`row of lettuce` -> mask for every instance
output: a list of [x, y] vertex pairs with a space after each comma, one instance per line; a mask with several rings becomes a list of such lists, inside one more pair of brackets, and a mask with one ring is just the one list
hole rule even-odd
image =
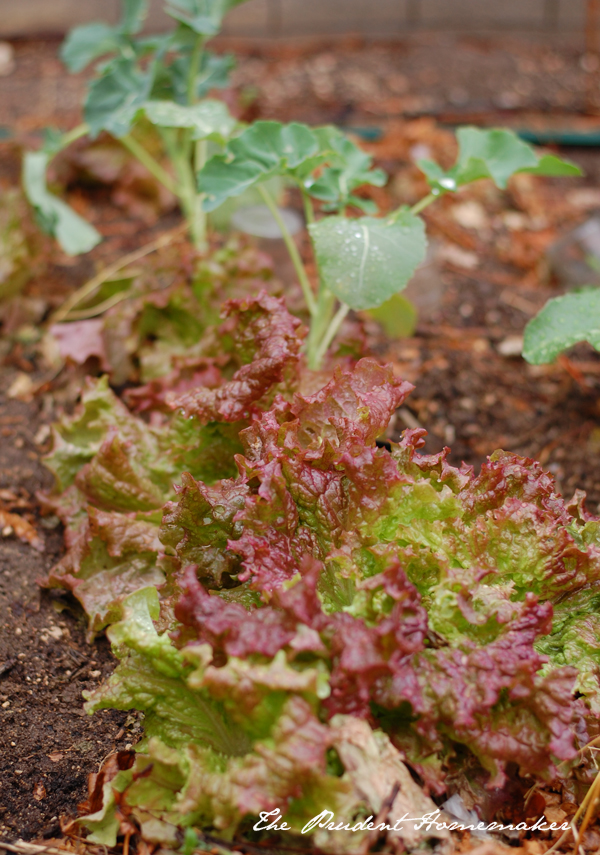
[[[583, 748], [596, 733], [598, 712], [600, 521], [586, 513], [581, 495], [566, 504], [538, 463], [497, 451], [476, 475], [470, 466], [451, 467], [445, 455], [420, 455], [425, 431], [409, 429], [391, 449], [376, 444], [412, 387], [369, 358], [337, 369], [327, 384], [305, 370], [301, 347], [306, 331], [279, 300], [263, 292], [257, 297], [228, 302], [222, 327], [201, 339], [197, 356], [203, 380], [170, 395], [163, 389], [129, 399], [152, 414], [142, 419], [115, 396], [105, 380], [89, 381], [76, 414], [59, 423], [47, 464], [56, 475], [56, 489], [43, 501], [65, 524], [67, 551], [46, 582], [71, 591], [87, 612], [91, 635], [106, 628], [120, 662], [111, 678], [88, 697], [88, 711], [106, 707], [144, 711], [145, 736], [134, 759], [108, 777], [100, 809], [84, 818], [93, 840], [110, 844], [133, 820], [147, 839], [177, 847], [186, 828], [211, 829], [222, 836], [253, 823], [261, 812], [278, 811], [296, 831], [323, 809], [356, 821], [385, 810], [390, 819], [435, 811], [432, 799], [462, 787], [522, 792], [536, 782], [559, 782], [577, 799], [589, 785], [595, 770]], [[370, 832], [347, 833], [316, 829], [313, 842], [326, 851], [358, 851]], [[421, 845], [425, 832], [403, 826], [395, 832], [409, 850]]]

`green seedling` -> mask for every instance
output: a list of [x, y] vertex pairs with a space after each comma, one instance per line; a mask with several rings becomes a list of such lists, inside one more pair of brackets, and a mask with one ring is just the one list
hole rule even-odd
[[[97, 231], [47, 188], [46, 175], [48, 164], [57, 153], [84, 135], [95, 139], [103, 130], [116, 138], [147, 168], [154, 177], [178, 197], [189, 227], [190, 236], [198, 249], [206, 249], [206, 215], [196, 188], [195, 173], [205, 162], [209, 143], [223, 146], [237, 125], [223, 101], [205, 97], [211, 89], [227, 86], [232, 56], [220, 56], [206, 50], [206, 42], [219, 32], [225, 13], [245, 0], [168, 0], [164, 9], [175, 21], [175, 27], [168, 33], [151, 36], [140, 35], [148, 9], [148, 0], [123, 0], [121, 21], [115, 27], [104, 23], [92, 23], [74, 28], [62, 45], [61, 56], [69, 70], [77, 73], [102, 56], [96, 75], [89, 85], [84, 105], [84, 123], [67, 134], [49, 133], [41, 151], [26, 153], [23, 171], [24, 187], [42, 228], [54, 236], [66, 252], [73, 255], [89, 251], [102, 239]], [[139, 140], [142, 121], [150, 122], [161, 139], [171, 167], [166, 169]]]
[[[242, 132], [227, 143], [224, 153], [212, 157], [198, 173], [198, 188], [204, 198], [203, 207], [207, 212], [256, 185], [280, 227], [303, 291], [311, 320], [307, 349], [309, 367], [317, 370], [348, 311], [376, 309], [404, 289], [425, 257], [427, 242], [421, 211], [442, 195], [457, 192], [462, 186], [483, 178], [490, 178], [503, 189], [512, 175], [523, 172], [556, 176], [581, 175], [578, 167], [552, 155], [539, 156], [510, 130], [458, 129], [459, 152], [456, 164], [447, 172], [431, 160], [418, 162], [428, 181], [431, 192], [411, 208], [404, 206], [382, 217], [375, 204], [354, 195], [358, 187], [367, 184], [381, 186], [387, 178], [381, 170], [371, 169], [371, 158], [334, 127], [310, 129], [307, 125], [259, 121]], [[314, 292], [299, 253], [280, 216], [275, 202], [264, 183], [277, 174], [299, 187], [318, 271], [318, 286]], [[347, 208], [363, 208], [364, 216], [350, 217]], [[319, 202], [326, 215], [316, 219], [315, 202]]]
[[[156, 36], [139, 36], [147, 10], [147, 0], [124, 0], [122, 19], [117, 26], [94, 23], [73, 29], [61, 49], [64, 62], [75, 73], [102, 56], [96, 78], [90, 83], [84, 107], [85, 123], [64, 136], [50, 135], [41, 151], [25, 154], [24, 187], [42, 226], [56, 237], [66, 251], [73, 254], [90, 250], [101, 238], [96, 230], [46, 188], [46, 169], [55, 153], [83, 135], [97, 136], [102, 130], [114, 136], [179, 198], [195, 247], [207, 249], [207, 214], [251, 189], [259, 193], [278, 224], [295, 268], [311, 320], [306, 354], [310, 368], [317, 370], [349, 310], [375, 310], [403, 290], [426, 255], [427, 242], [421, 211], [436, 199], [478, 179], [490, 178], [502, 189], [516, 172], [550, 175], [580, 175], [579, 168], [552, 155], [541, 156], [509, 130], [458, 129], [459, 154], [456, 164], [447, 172], [431, 160], [418, 162], [430, 185], [430, 193], [411, 208], [404, 206], [383, 216], [375, 203], [355, 192], [364, 185], [384, 186], [387, 174], [372, 167], [372, 158], [335, 127], [310, 128], [303, 124], [260, 121], [243, 128], [231, 116], [223, 102], [205, 97], [212, 87], [226, 85], [231, 59], [206, 52], [206, 41], [218, 32], [226, 11], [245, 0], [167, 0], [166, 11], [177, 22], [173, 32]], [[299, 188], [318, 272], [317, 288], [311, 283], [299, 251], [283, 220], [270, 189], [277, 178]], [[171, 166], [169, 172], [139, 141], [139, 124], [147, 120], [159, 133]], [[221, 151], [207, 159], [207, 145], [216, 145]], [[358, 208], [363, 215], [351, 216]]]

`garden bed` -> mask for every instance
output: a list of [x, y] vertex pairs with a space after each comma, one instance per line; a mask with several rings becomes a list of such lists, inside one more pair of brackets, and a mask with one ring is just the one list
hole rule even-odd
[[[600, 197], [577, 195], [570, 182], [551, 180], [528, 185], [510, 195], [477, 191], [455, 204], [448, 204], [431, 216], [429, 225], [442, 249], [436, 264], [444, 285], [442, 301], [411, 337], [389, 342], [372, 320], [365, 325], [369, 349], [378, 359], [392, 364], [397, 375], [416, 384], [416, 390], [399, 410], [389, 436], [396, 441], [404, 428], [426, 427], [429, 433], [424, 451], [433, 453], [450, 444], [452, 465], [467, 462], [477, 467], [497, 448], [536, 458], [556, 476], [558, 489], [568, 498], [577, 488], [586, 490], [591, 512], [600, 502], [598, 403], [600, 357], [584, 345], [554, 366], [527, 367], [513, 345], [527, 322], [557, 290], [552, 284], [543, 284], [544, 249], [561, 234], [584, 219]], [[60, 817], [70, 817], [86, 795], [86, 779], [109, 753], [135, 743], [140, 731], [136, 716], [109, 710], [89, 718], [82, 712], [81, 690], [95, 687], [112, 669], [113, 658], [103, 637], [88, 645], [81, 615], [54, 595], [39, 592], [36, 580], [54, 564], [62, 550], [61, 530], [40, 517], [34, 493], [52, 480], [39, 460], [49, 441], [45, 427], [55, 418], [57, 401], [71, 407], [83, 373], [79, 369], [52, 379], [35, 345], [22, 336], [5, 348], [0, 405], [0, 490], [0, 509], [28, 516], [46, 546], [43, 552], [17, 540], [9, 530], [0, 542], [2, 629], [0, 693], [6, 756], [0, 768], [2, 803], [0, 830], [5, 839], [57, 837]], [[175, 223], [173, 214], [159, 211], [153, 225], [133, 217], [131, 203], [124, 214], [115, 210], [107, 191], [97, 188], [89, 195], [73, 193], [71, 198], [108, 238], [87, 259], [73, 264], [55, 253], [44, 274], [29, 285], [28, 295], [44, 302], [42, 318], [92, 273], [92, 263], [102, 264], [139, 246]], [[405, 187], [407, 150], [413, 145], [439, 144], [440, 130], [430, 120], [407, 124], [377, 116], [384, 134], [370, 149], [392, 175], [390, 206]], [[302, 91], [303, 114], [283, 117], [323, 121], [340, 120], [334, 84], [333, 107], [322, 98], [307, 105]], [[4, 143], [3, 178], [14, 182], [19, 163], [13, 143]], [[590, 175], [584, 186], [595, 190], [599, 169], [595, 153], [580, 157]], [[588, 830], [584, 848], [598, 849], [600, 834]], [[557, 793], [548, 793], [547, 804], [566, 816]], [[256, 60], [247, 84], [261, 86]], [[31, 316], [14, 323], [13, 332], [32, 323]], [[381, 49], [375, 46], [371, 60], [380, 61]], [[363, 48], [360, 55], [365, 63], [371, 54]], [[526, 852], [542, 852], [527, 842]], [[282, 68], [277, 66], [281, 85], [285, 89]], [[43, 385], [35, 396], [31, 387]]]

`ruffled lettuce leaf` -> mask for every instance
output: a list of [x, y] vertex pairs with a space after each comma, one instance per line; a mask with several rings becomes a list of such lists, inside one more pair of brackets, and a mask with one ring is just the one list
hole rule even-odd
[[[598, 708], [599, 641], [596, 626], [600, 520], [586, 513], [581, 496], [566, 504], [538, 463], [498, 451], [480, 469], [450, 467], [446, 453], [423, 456], [424, 430], [406, 430], [400, 442], [381, 449], [377, 442], [412, 388], [372, 360], [363, 359], [311, 395], [298, 394], [301, 330], [278, 301], [262, 296], [229, 304], [220, 333], [224, 360], [213, 364], [218, 378], [185, 394], [175, 415], [160, 414], [147, 423], [110, 398], [107, 386], [95, 387], [82, 409], [63, 425], [51, 461], [66, 492], [47, 501], [67, 524], [69, 549], [61, 571], [98, 626], [120, 619], [108, 632], [121, 662], [112, 678], [90, 697], [90, 710], [105, 706], [140, 709], [146, 714], [146, 737], [120, 803], [151, 838], [171, 846], [179, 828], [210, 825], [224, 831], [277, 806], [296, 828], [328, 804], [351, 818], [382, 807], [374, 766], [385, 754], [399, 784], [403, 757], [435, 793], [445, 792], [447, 771], [465, 762], [489, 786], [502, 790], [511, 774], [550, 782], [569, 774]], [[173, 634], [158, 634], [153, 622], [159, 618], [157, 587], [163, 584], [163, 625]], [[334, 852], [341, 844], [323, 830], [313, 839]], [[355, 727], [349, 749], [339, 735]]]
[[[393, 710], [405, 710], [402, 727], [394, 734], [413, 761], [427, 772], [419, 758], [444, 755], [453, 743], [467, 746], [498, 785], [503, 781], [507, 764], [515, 763], [526, 773], [552, 778], [561, 762], [573, 759], [584, 708], [572, 698], [576, 678], [575, 661], [541, 656], [535, 646], [552, 631], [553, 602], [567, 601], [585, 584], [592, 585], [600, 569], [596, 545], [583, 542], [576, 520], [538, 463], [497, 452], [476, 476], [469, 467], [451, 468], [442, 454], [429, 457], [417, 454], [424, 435], [410, 430], [390, 453], [375, 442], [410, 389], [370, 360], [361, 360], [350, 374], [338, 372], [322, 392], [309, 398], [277, 399], [269, 411], [256, 413], [250, 426], [240, 434], [246, 453], [238, 458], [239, 478], [222, 484], [228, 498], [199, 483], [188, 482], [185, 489], [204, 499], [195, 527], [186, 518], [189, 494], [168, 506], [160, 536], [186, 562], [198, 558], [189, 545], [205, 537], [229, 565], [231, 577], [246, 583], [271, 602], [283, 602], [281, 593], [300, 576], [306, 585], [309, 562], [325, 562], [314, 584], [313, 604], [300, 620], [318, 634], [332, 659], [331, 696], [323, 704], [331, 712], [369, 717], [374, 704], [393, 719]], [[385, 577], [390, 560], [411, 590], [408, 614], [377, 594], [364, 616], [360, 611], [370, 585]], [[244, 620], [246, 644], [269, 627], [271, 646], [262, 655], [277, 655], [272, 646], [288, 636], [300, 615], [286, 623], [262, 607]], [[231, 641], [217, 637], [209, 624], [191, 622], [197, 632], [224, 654]], [[412, 652], [396, 670], [388, 660], [390, 649], [407, 650]], [[227, 521], [228, 541], [211, 537], [216, 517]], [[341, 664], [353, 655], [360, 664], [355, 673]], [[326, 640], [339, 639], [339, 663]], [[386, 616], [392, 628], [381, 640]], [[442, 785], [438, 767], [431, 785]], [[411, 631], [411, 649], [402, 631]], [[180, 606], [179, 619], [190, 625]], [[392, 589], [404, 590], [396, 578]]]
[[[197, 479], [206, 484], [217, 482], [216, 495], [220, 495], [220, 479], [236, 474], [235, 455], [243, 450], [238, 434], [248, 423], [249, 414], [277, 383], [283, 388], [298, 361], [301, 339], [297, 334], [299, 321], [287, 313], [281, 301], [262, 293], [255, 298], [228, 302], [221, 337], [225, 357], [220, 368], [214, 363], [210, 386], [201, 386], [169, 408], [169, 415], [156, 413], [150, 423], [130, 412], [109, 388], [107, 378], [88, 382], [77, 411], [55, 426], [53, 449], [45, 461], [57, 479], [54, 493], [44, 497], [45, 508], [57, 514], [66, 528], [67, 554], [51, 572], [45, 583], [71, 591], [84, 607], [90, 619], [90, 632], [96, 632], [113, 621], [121, 599], [141, 586], [166, 584], [178, 562], [157, 538], [163, 505], [176, 496], [176, 482]], [[209, 532], [205, 559], [194, 552], [194, 559], [207, 565], [207, 579], [220, 586], [231, 561], [222, 561]], [[187, 523], [193, 529], [194, 509]]]
[[[210, 825], [230, 835], [243, 818], [279, 808], [291, 828], [298, 831], [322, 810], [330, 810], [354, 822], [377, 813], [392, 793], [391, 813], [396, 819], [407, 813], [415, 817], [436, 808], [411, 777], [399, 754], [383, 732], [373, 732], [369, 724], [340, 714], [325, 724], [318, 714], [320, 698], [327, 692], [324, 667], [292, 662], [283, 652], [268, 663], [232, 657], [216, 666], [210, 645], [196, 641], [178, 650], [166, 633], [159, 635], [153, 623], [160, 611], [155, 589], [136, 592], [123, 603], [123, 619], [107, 632], [121, 662], [112, 678], [88, 696], [87, 711], [108, 707], [144, 710], [146, 735], [119, 799], [119, 809], [137, 820], [146, 836], [164, 844], [177, 839], [177, 828]], [[320, 832], [315, 837], [322, 846], [358, 853], [366, 835]], [[416, 847], [427, 835], [408, 824], [397, 833], [407, 843]], [[116, 835], [117, 824], [109, 825], [112, 793], [108, 793], [101, 813], [104, 824]], [[191, 573], [189, 596], [204, 596]], [[98, 813], [82, 818], [83, 824], [95, 829]], [[111, 843], [106, 832], [102, 842]]]
[[236, 422], [249, 416], [253, 406], [275, 385], [284, 381], [287, 369], [295, 366], [299, 359], [301, 340], [299, 333], [300, 321], [286, 311], [281, 300], [262, 292], [257, 297], [242, 301], [230, 301], [225, 304], [223, 315], [230, 321], [223, 325], [220, 331], [224, 350], [235, 355], [239, 365], [230, 379], [217, 389], [208, 389], [203, 386], [176, 401], [176, 405], [182, 408], [187, 415], [196, 415], [204, 422], [217, 421]]

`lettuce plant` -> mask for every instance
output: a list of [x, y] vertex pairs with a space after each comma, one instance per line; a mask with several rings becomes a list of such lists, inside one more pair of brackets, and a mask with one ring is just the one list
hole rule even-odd
[[[76, 413], [54, 427], [54, 449], [45, 461], [57, 480], [54, 493], [42, 499], [47, 509], [57, 514], [66, 528], [67, 553], [51, 573], [47, 584], [72, 591], [88, 613], [92, 634], [112, 622], [121, 597], [145, 585], [165, 585], [176, 565], [157, 539], [164, 503], [175, 495], [173, 485], [187, 473], [209, 484], [236, 474], [235, 455], [243, 450], [238, 437], [255, 407], [269, 405], [275, 388], [290, 385], [303, 339], [296, 333], [301, 324], [275, 298], [263, 294], [249, 301], [230, 301], [225, 310], [228, 316], [220, 331], [218, 343], [209, 331], [203, 354], [196, 362], [196, 385], [202, 380], [187, 413], [180, 407], [172, 417], [159, 411], [169, 404], [155, 388], [147, 387], [135, 400], [154, 408], [151, 424], [132, 414], [110, 389], [106, 378], [88, 382]], [[187, 394], [181, 400], [187, 406]]]
[[[421, 455], [424, 430], [409, 430], [387, 450], [376, 443], [412, 387], [372, 360], [364, 358], [309, 395], [301, 390], [311, 376], [302, 371], [303, 328], [274, 297], [229, 302], [217, 347], [224, 347], [219, 379], [174, 399], [175, 414], [146, 423], [130, 414], [99, 381], [84, 395], [81, 410], [58, 426], [55, 448], [48, 462], [61, 484], [49, 503], [67, 525], [68, 554], [50, 576], [51, 584], [71, 589], [84, 605], [95, 630], [105, 625], [120, 663], [111, 678], [88, 697], [88, 708], [139, 709], [145, 713], [145, 735], [134, 760], [106, 781], [100, 808], [82, 819], [96, 841], [109, 844], [134, 822], [148, 840], [176, 847], [186, 829], [208, 829], [222, 837], [274, 810], [296, 832], [325, 808], [353, 825], [386, 810], [392, 820], [434, 811], [428, 794], [452, 793], [458, 782], [506, 793], [541, 782], [584, 787], [591, 773], [578, 752], [595, 731], [600, 710], [600, 647], [597, 609], [600, 575], [600, 519], [586, 513], [581, 494], [566, 504], [538, 463], [497, 451], [476, 475], [470, 466], [450, 467], [446, 454]], [[314, 828], [314, 843], [326, 852], [363, 851], [368, 835]], [[426, 831], [403, 825], [397, 832], [408, 850], [423, 846]]]

